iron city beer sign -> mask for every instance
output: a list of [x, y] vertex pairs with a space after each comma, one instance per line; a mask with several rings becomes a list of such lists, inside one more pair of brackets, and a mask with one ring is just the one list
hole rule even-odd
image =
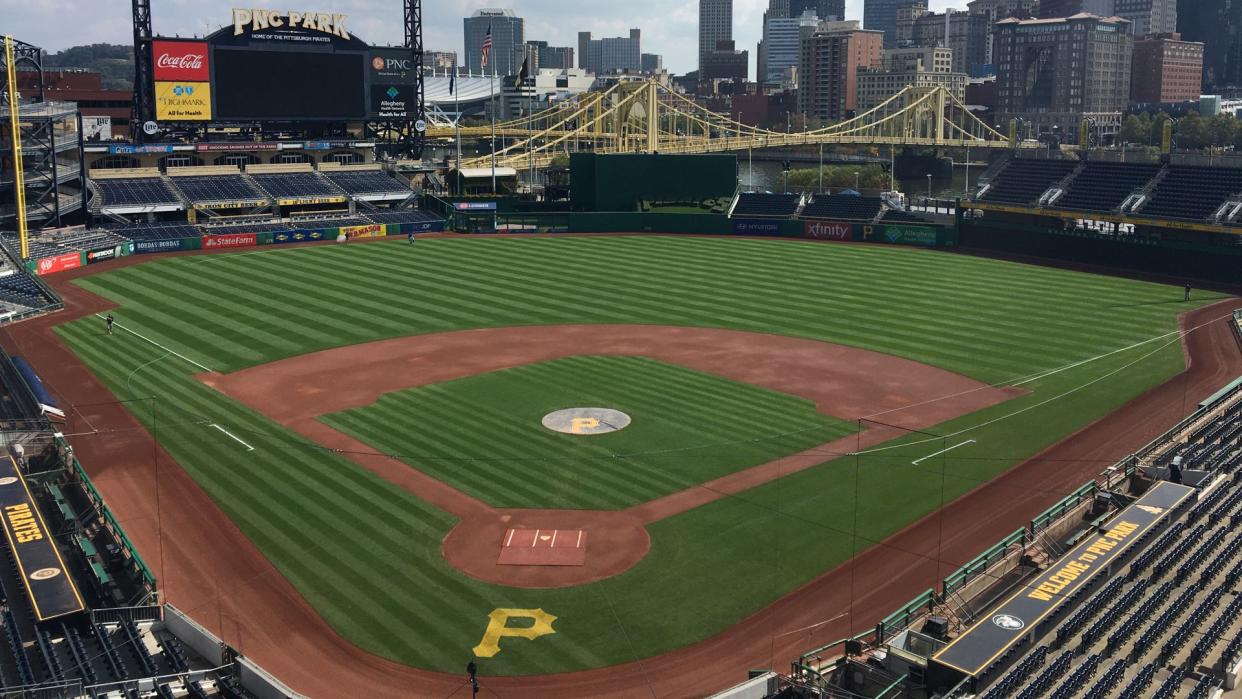
[[272, 10], [264, 9], [232, 9], [234, 36], [245, 34], [248, 25], [251, 32], [270, 29], [293, 28], [316, 31], [336, 36], [347, 40], [351, 38], [345, 26], [347, 15], [342, 14]]

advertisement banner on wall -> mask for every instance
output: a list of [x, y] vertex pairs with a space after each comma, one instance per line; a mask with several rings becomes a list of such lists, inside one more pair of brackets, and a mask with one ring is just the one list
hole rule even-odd
[[118, 144], [108, 146], [108, 150], [109, 154], [119, 154], [123, 155], [132, 154], [143, 154], [174, 153], [174, 146], [170, 144], [159, 144], [137, 145]]
[[77, 268], [83, 265], [81, 252], [74, 251], [56, 256], [39, 259], [36, 263], [35, 272], [40, 275], [45, 275]]
[[879, 241], [895, 244], [912, 245], [935, 247], [937, 243], [937, 228], [913, 226], [883, 226], [883, 233]]
[[777, 221], [749, 220], [733, 219], [733, 232], [738, 235], [759, 236], [773, 236], [780, 235], [780, 223]]
[[253, 233], [239, 234], [207, 235], [202, 237], [202, 249], [207, 250], [214, 249], [237, 248], [254, 246], [258, 245], [257, 234]]
[[188, 249], [185, 244], [189, 240], [196, 240], [194, 239], [179, 239], [139, 240], [134, 242], [134, 254], [143, 254], [169, 252], [178, 251]]
[[385, 225], [381, 224], [369, 224], [371, 225], [340, 227], [340, 233], [351, 239], [360, 238], [382, 237], [385, 236]]
[[87, 264], [91, 264], [120, 257], [122, 253], [122, 248], [118, 245], [94, 249], [86, 252], [85, 256]]
[[401, 225], [399, 231], [390, 230], [388, 234], [405, 233], [438, 232], [444, 230], [445, 222], [441, 220], [427, 221], [404, 224]]
[[209, 121], [212, 116], [210, 93], [210, 82], [163, 82], [157, 81], [155, 85], [156, 105], [156, 119], [163, 121]]
[[814, 221], [807, 221], [804, 225], [804, 237], [809, 239], [839, 241], [848, 241], [853, 240], [853, 228], [852, 224], [840, 222]]
[[319, 241], [327, 239], [323, 230], [316, 230], [312, 231], [285, 231], [273, 233], [273, 244], [283, 244]]
[[153, 70], [154, 81], [193, 82], [208, 82], [210, 78], [208, 51], [208, 44], [204, 42], [171, 41], [155, 40], [152, 44]]

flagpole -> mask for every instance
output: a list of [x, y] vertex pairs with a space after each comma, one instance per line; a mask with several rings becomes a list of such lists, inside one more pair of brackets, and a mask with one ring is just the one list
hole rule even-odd
[[462, 156], [460, 126], [461, 115], [458, 95], [459, 89], [455, 84], [457, 73], [457, 65], [454, 60], [452, 78], [455, 112], [456, 163], [457, 179], [457, 186], [456, 195], [462, 196], [461, 181], [461, 170]]
[[492, 191], [494, 195], [498, 193], [496, 183], [496, 112], [499, 107], [497, 97], [495, 86], [496, 70], [496, 62], [493, 62], [493, 68], [490, 82], [492, 95], [491, 124], [491, 171]]

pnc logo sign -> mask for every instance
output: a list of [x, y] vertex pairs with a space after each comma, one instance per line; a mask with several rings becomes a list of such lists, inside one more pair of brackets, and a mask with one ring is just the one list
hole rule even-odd
[[176, 81], [193, 82], [207, 82], [210, 78], [207, 43], [201, 42], [165, 41], [153, 41], [154, 80], [165, 82]]

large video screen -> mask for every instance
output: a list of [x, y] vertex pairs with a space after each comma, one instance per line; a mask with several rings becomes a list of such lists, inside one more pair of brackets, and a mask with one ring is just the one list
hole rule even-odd
[[364, 87], [364, 55], [355, 54], [218, 49], [213, 54], [213, 85], [216, 120], [268, 119], [273, 120], [332, 119], [363, 119], [367, 109]]

